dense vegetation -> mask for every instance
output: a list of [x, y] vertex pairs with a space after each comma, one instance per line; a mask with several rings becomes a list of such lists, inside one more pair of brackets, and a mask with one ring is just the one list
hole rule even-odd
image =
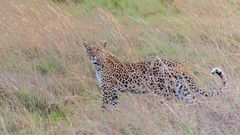
[[[240, 134], [240, 89], [239, 85], [240, 79], [240, 3], [233, 0], [224, 0], [220, 1], [210, 0], [187, 1], [182, 0], [56, 0], [0, 0], [0, 130], [0, 134], [23, 134], [68, 134], [91, 135], [115, 134], [128, 135], [191, 134]], [[210, 76], [210, 70], [214, 67], [219, 67], [225, 71], [229, 81], [227, 90], [220, 96], [210, 99], [201, 99], [201, 108], [173, 101], [165, 105], [160, 104], [158, 99], [153, 95], [137, 95], [125, 93], [120, 97], [120, 104], [117, 110], [100, 110], [101, 97], [94, 72], [82, 46], [77, 45], [76, 41], [82, 42], [84, 39], [95, 41], [107, 40], [108, 46], [108, 51], [123, 61], [139, 61], [153, 58], [157, 56], [178, 61], [185, 65], [193, 75], [200, 85], [208, 90], [219, 80]]]

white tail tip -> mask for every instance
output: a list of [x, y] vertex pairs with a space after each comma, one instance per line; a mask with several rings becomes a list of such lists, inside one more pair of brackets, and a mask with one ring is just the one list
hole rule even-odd
[[218, 74], [222, 72], [219, 68], [213, 68], [211, 72], [213, 74]]

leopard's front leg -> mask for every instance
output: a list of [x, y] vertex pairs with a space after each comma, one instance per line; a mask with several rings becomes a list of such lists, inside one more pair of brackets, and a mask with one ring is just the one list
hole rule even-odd
[[112, 84], [114, 82], [110, 81], [112, 82], [107, 84], [105, 83], [101, 88], [103, 93], [102, 96], [103, 96], [102, 99], [102, 104], [101, 108], [105, 108], [109, 105], [111, 105], [115, 107], [118, 103], [118, 94], [119, 92], [117, 86], [116, 86]]

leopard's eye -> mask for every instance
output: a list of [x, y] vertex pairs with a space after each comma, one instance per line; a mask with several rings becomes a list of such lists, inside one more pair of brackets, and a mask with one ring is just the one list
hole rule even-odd
[[97, 48], [96, 51], [100, 51], [101, 50]]

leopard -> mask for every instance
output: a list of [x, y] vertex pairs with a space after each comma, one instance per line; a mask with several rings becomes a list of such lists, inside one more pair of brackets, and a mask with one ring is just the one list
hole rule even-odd
[[227, 80], [226, 76], [221, 69], [214, 67], [210, 73], [220, 78], [221, 82], [219, 85], [210, 91], [205, 90], [199, 87], [190, 71], [184, 66], [180, 63], [175, 61], [157, 57], [152, 59], [143, 61], [135, 62], [122, 61], [117, 58], [106, 51], [106, 47], [107, 45], [106, 41], [96, 42], [90, 42], [84, 41], [83, 45], [84, 45], [87, 56], [88, 56], [95, 71], [97, 81], [101, 90], [102, 100], [101, 108], [107, 108], [107, 106], [111, 106], [116, 107], [119, 101], [119, 97], [120, 93], [124, 92], [128, 92], [138, 94], [143, 94], [152, 93], [156, 94], [159, 98], [161, 103], [167, 101], [174, 99], [179, 100], [185, 103], [193, 104], [198, 102], [196, 95], [197, 94], [201, 95], [205, 97], [214, 97], [221, 94], [227, 85]]

